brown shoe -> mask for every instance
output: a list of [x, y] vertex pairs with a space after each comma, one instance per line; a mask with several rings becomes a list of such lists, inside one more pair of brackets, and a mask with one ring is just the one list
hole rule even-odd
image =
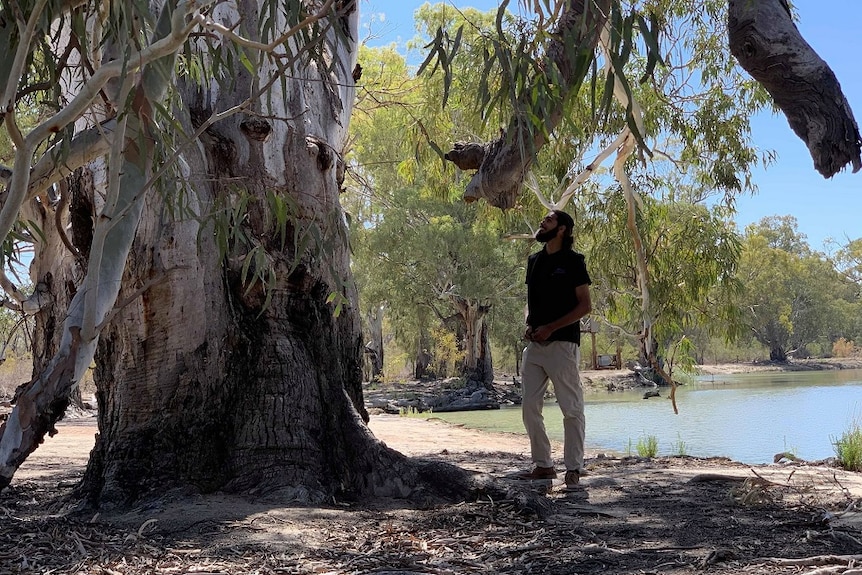
[[579, 470], [567, 470], [565, 476], [565, 490], [574, 490], [579, 489], [579, 480], [581, 475], [583, 475], [583, 472]]
[[536, 466], [532, 471], [520, 473], [518, 477], [525, 480], [541, 480], [554, 479], [557, 477], [557, 473], [553, 467], [546, 467]]

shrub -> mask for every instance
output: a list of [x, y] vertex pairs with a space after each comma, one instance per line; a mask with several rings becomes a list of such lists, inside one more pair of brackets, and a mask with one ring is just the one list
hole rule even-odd
[[856, 352], [856, 346], [853, 340], [848, 340], [842, 337], [833, 343], [832, 352], [833, 357], [840, 358], [852, 357]]
[[839, 439], [833, 441], [833, 445], [838, 459], [839, 465], [844, 469], [850, 471], [862, 471], [862, 429], [858, 424], [854, 424], [850, 430], [845, 431]]
[[651, 435], [644, 438], [638, 439], [636, 449], [639, 456], [644, 457], [652, 458], [656, 456], [658, 451], [658, 439], [654, 436]]
[[672, 450], [674, 455], [681, 456], [687, 456], [687, 447], [686, 442], [682, 440], [680, 435], [678, 433], [678, 438], [676, 442], [672, 446]]

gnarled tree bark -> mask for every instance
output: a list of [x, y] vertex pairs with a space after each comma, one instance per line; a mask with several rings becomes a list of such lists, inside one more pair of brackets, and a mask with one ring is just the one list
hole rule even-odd
[[786, 116], [792, 129], [807, 145], [817, 171], [828, 179], [850, 164], [854, 173], [862, 167], [860, 133], [851, 109], [832, 70], [804, 39], [792, 21], [790, 11], [785, 0], [730, 0], [728, 25], [730, 50], [743, 68], [770, 93], [776, 104]]

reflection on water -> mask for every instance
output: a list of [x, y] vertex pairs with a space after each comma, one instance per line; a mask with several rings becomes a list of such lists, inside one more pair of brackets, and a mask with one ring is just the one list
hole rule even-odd
[[[695, 456], [726, 456], [745, 463], [770, 463], [776, 453], [788, 451], [803, 459], [816, 460], [834, 456], [833, 442], [855, 422], [862, 422], [862, 370], [833, 370], [810, 372], [774, 372], [702, 377], [694, 384], [678, 388], [676, 396], [680, 414], [674, 415], [669, 399], [663, 398], [642, 399], [643, 390], [588, 394], [586, 399], [587, 443], [588, 448], [620, 452], [634, 451], [639, 438], [656, 436], [661, 456], [683, 453]], [[434, 414], [444, 420], [486, 430], [524, 433], [519, 407], [510, 407], [495, 411], [465, 412]], [[552, 438], [562, 440], [562, 417], [555, 403], [545, 405], [546, 428]], [[670, 390], [661, 389], [665, 397]]]

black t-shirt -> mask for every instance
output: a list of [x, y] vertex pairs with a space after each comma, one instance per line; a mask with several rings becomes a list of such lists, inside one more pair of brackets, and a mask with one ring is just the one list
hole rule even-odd
[[[569, 249], [562, 249], [550, 255], [543, 249], [528, 257], [526, 281], [528, 292], [528, 311], [527, 324], [535, 328], [548, 324], [567, 314], [579, 304], [576, 292], [578, 286], [592, 284], [586, 268], [584, 255]], [[547, 341], [568, 341], [580, 344], [580, 322], [576, 322], [553, 332]]]

